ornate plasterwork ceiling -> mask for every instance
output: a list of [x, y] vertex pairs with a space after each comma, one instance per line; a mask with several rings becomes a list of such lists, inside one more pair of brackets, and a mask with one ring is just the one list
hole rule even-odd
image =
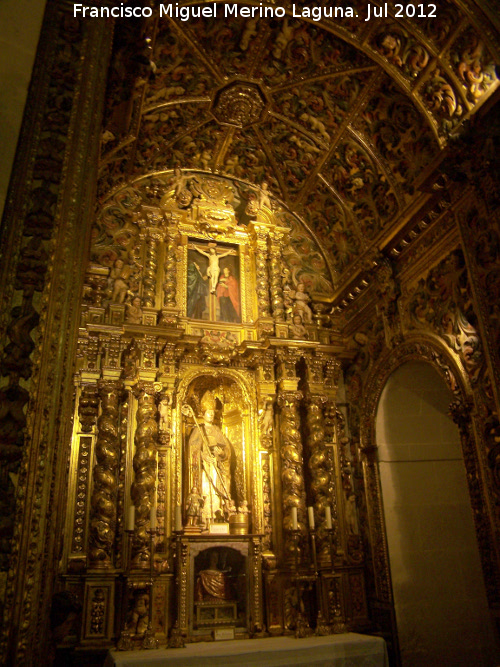
[[457, 131], [498, 85], [494, 64], [500, 44], [493, 29], [482, 30], [466, 5], [440, 0], [433, 18], [396, 19], [393, 4], [389, 3], [389, 17], [364, 21], [367, 3], [355, 1], [335, 5], [356, 7], [360, 18], [316, 22], [289, 17], [282, 19], [205, 18], [182, 21], [165, 17], [142, 24], [118, 24], [103, 138], [100, 192], [103, 200], [112, 189], [145, 175], [173, 170], [175, 166], [234, 178], [258, 186], [265, 182], [274, 196], [303, 220], [324, 250], [336, 285], [350, 278], [372, 247], [380, 247], [413, 199], [415, 181]]

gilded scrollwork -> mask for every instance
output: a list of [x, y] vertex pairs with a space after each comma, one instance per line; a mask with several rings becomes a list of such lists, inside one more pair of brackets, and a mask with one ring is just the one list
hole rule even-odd
[[282, 250], [283, 236], [278, 233], [270, 234], [269, 241], [269, 254], [270, 276], [270, 284], [272, 311], [275, 322], [283, 322], [285, 319], [285, 314], [282, 283], [282, 267], [283, 263]]

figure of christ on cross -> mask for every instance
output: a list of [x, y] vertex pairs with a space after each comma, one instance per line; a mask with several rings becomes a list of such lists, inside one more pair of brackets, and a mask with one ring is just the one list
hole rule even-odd
[[200, 246], [192, 244], [193, 249], [208, 258], [208, 262], [207, 275], [209, 279], [209, 289], [211, 293], [215, 294], [220, 274], [220, 269], [219, 260], [224, 257], [231, 255], [237, 255], [237, 249], [231, 249], [224, 251], [218, 248], [216, 243], [208, 243], [208, 252], [207, 252], [200, 248]]

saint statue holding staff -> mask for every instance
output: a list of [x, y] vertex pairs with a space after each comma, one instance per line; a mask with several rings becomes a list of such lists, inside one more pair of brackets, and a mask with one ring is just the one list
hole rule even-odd
[[232, 446], [228, 439], [214, 422], [215, 412], [215, 398], [210, 390], [204, 393], [201, 402], [203, 421], [199, 422], [190, 405], [185, 404], [181, 410], [185, 416], [192, 415], [195, 425], [189, 437], [188, 445], [190, 473], [190, 486], [196, 486], [203, 499], [202, 516], [204, 522], [207, 527], [214, 521], [217, 510], [223, 515], [228, 514], [228, 508], [232, 505], [231, 488], [231, 478]]

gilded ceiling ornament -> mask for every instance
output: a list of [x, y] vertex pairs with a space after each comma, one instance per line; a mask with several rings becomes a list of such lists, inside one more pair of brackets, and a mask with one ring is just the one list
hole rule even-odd
[[244, 82], [234, 82], [225, 87], [217, 93], [212, 110], [212, 114], [220, 123], [234, 125], [238, 127], [243, 127], [260, 121], [264, 109], [266, 105], [266, 99], [260, 87], [252, 83]]

